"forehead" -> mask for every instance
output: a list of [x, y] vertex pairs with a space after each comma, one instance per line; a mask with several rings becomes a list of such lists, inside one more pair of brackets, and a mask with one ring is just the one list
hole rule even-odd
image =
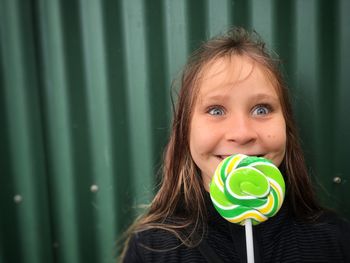
[[276, 78], [274, 76], [267, 68], [267, 67], [246, 55], [232, 55], [234, 56], [217, 58], [209, 62], [203, 67], [198, 84], [199, 88], [198, 92], [201, 98], [208, 93], [217, 92], [232, 88], [231, 87], [239, 85], [244, 82], [250, 82], [249, 88], [250, 90], [268, 88], [273, 93], [278, 94]]

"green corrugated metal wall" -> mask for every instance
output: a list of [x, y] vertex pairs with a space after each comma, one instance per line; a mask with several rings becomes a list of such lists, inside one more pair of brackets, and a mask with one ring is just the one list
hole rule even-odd
[[309, 0], [235, 0], [106, 0], [0, 0], [0, 133], [1, 148], [0, 193], [0, 262], [27, 262], [32, 263], [63, 262], [113, 262], [115, 254], [115, 242], [125, 227], [137, 213], [137, 204], [146, 203], [153, 195], [163, 147], [167, 140], [171, 116], [170, 87], [172, 79], [177, 75], [188, 55], [201, 41], [226, 29], [232, 24], [256, 29], [285, 62], [303, 142], [311, 173], [320, 183], [320, 197], [328, 204], [350, 219], [349, 174], [345, 165], [350, 154], [350, 125], [348, 116], [350, 96], [350, 15], [350, 0], [325, 1]]

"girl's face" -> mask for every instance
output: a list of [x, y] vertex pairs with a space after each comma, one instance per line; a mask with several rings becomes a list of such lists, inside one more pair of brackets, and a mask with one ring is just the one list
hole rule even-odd
[[278, 167], [281, 163], [285, 155], [286, 141], [286, 126], [279, 98], [275, 88], [262, 67], [247, 56], [234, 55], [231, 59], [227, 58], [221, 58], [217, 59], [204, 69], [198, 95], [195, 103], [190, 126], [190, 150], [192, 158], [200, 170], [206, 188], [208, 191], [211, 178], [220, 161], [230, 155], [238, 153], [268, 158]]

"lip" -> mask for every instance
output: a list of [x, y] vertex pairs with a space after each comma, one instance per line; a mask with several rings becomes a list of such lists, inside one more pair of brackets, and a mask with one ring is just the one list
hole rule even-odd
[[[224, 154], [221, 155], [215, 155], [215, 157], [221, 160], [222, 160], [234, 154], [228, 154], [230, 155]], [[248, 156], [264, 157], [266, 155], [264, 154], [244, 154]]]

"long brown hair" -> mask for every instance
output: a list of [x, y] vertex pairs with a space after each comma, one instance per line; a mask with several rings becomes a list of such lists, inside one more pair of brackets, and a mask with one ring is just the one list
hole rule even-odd
[[[200, 77], [204, 67], [217, 58], [228, 57], [235, 55], [244, 55], [253, 59], [263, 67], [268, 74], [278, 93], [286, 123], [287, 140], [285, 157], [279, 167], [284, 175], [287, 187], [285, 200], [289, 205], [292, 214], [302, 219], [310, 219], [319, 213], [321, 209], [316, 200], [308, 175], [294, 119], [286, 85], [280, 72], [280, 61], [267, 51], [265, 45], [256, 32], [249, 32], [241, 28], [233, 28], [224, 35], [214, 38], [204, 43], [193, 53], [183, 71], [179, 93], [169, 142], [165, 151], [161, 185], [146, 214], [139, 219], [133, 226], [131, 232], [136, 232], [154, 228], [162, 228], [175, 234], [184, 244], [189, 246], [194, 244], [191, 234], [195, 232], [197, 237], [205, 232], [206, 210], [204, 199], [204, 188], [201, 177], [195, 164], [191, 157], [189, 147], [189, 131], [193, 107], [199, 87]], [[186, 231], [193, 228], [192, 232]]]

